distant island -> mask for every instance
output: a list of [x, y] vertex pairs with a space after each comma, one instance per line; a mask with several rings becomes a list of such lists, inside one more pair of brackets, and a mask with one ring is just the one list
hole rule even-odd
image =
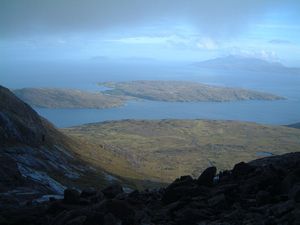
[[99, 83], [97, 84], [111, 89], [97, 92], [91, 92], [74, 89], [52, 88], [26, 88], [13, 90], [13, 93], [25, 102], [34, 107], [47, 108], [89, 108], [100, 109], [116, 107], [124, 105], [126, 101], [134, 99], [140, 99], [156, 101], [175, 102], [224, 102], [231, 101], [254, 100], [279, 100], [285, 98], [273, 94], [250, 90], [208, 85], [195, 82], [181, 81], [140, 81], [118, 82], [107, 82]]
[[106, 170], [124, 177], [139, 179], [147, 179], [165, 182], [168, 182], [181, 175], [190, 174], [197, 177], [199, 173], [209, 166], [216, 166], [219, 170], [229, 169], [236, 163], [242, 161], [248, 161], [258, 158], [291, 152], [300, 151], [300, 130], [283, 126], [272, 126], [253, 123], [232, 121], [198, 120], [125, 120], [121, 121], [116, 121], [88, 124], [69, 128], [61, 129], [64, 133], [87, 144], [84, 150], [77, 154], [90, 158], [91, 162], [97, 162], [97, 165]]
[[153, 81], [140, 81], [118, 82], [106, 82], [98, 83], [98, 85], [111, 88], [111, 90], [106, 90], [104, 93], [117, 96], [127, 96], [156, 101], [177, 102], [223, 102], [230, 101], [253, 100], [279, 100], [285, 98], [268, 93], [238, 88], [233, 88], [209, 85], [194, 82], [182, 81], [161, 81], [155, 80]]
[[288, 127], [300, 129], [300, 122], [296, 123], [287, 125]]
[[246, 71], [251, 71], [272, 72], [286, 71], [290, 69], [292, 69], [287, 67], [278, 62], [272, 62], [265, 60], [257, 58], [251, 57], [246, 57], [235, 55], [228, 55], [230, 56], [221, 57], [194, 63], [195, 66], [202, 68], [206, 68], [224, 70], [228, 70], [235, 69]]
[[95, 93], [73, 89], [47, 88], [25, 88], [13, 90], [14, 94], [24, 101], [30, 105], [35, 107], [50, 108], [93, 108], [102, 109], [106, 108], [117, 107], [123, 105], [127, 98], [120, 96], [114, 96], [101, 93], [102, 92]]

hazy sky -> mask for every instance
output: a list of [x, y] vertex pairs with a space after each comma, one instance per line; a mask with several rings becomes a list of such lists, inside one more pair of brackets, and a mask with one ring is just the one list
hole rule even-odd
[[274, 61], [279, 61], [291, 66], [300, 66], [300, 0], [207, 0], [106, 0], [0, 0], [0, 55], [2, 59], [29, 60], [89, 59], [96, 56], [103, 56], [111, 59], [122, 58], [150, 58], [161, 60], [197, 61], [231, 54], [263, 58]]

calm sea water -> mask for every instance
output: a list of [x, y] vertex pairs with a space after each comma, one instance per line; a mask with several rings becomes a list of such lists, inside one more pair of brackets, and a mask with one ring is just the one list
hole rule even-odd
[[12, 89], [26, 87], [52, 87], [75, 88], [92, 91], [100, 90], [95, 82], [114, 81], [139, 80], [184, 80], [195, 81], [218, 85], [247, 88], [269, 92], [286, 97], [288, 100], [278, 101], [249, 101], [218, 103], [174, 103], [147, 101], [137, 101], [129, 102], [123, 107], [99, 110], [93, 109], [35, 109], [42, 115], [59, 127], [64, 127], [78, 125], [85, 123], [97, 122], [109, 120], [132, 119], [167, 119], [171, 118], [178, 119], [217, 119], [249, 121], [268, 124], [288, 124], [300, 121], [300, 75], [288, 72], [284, 73], [244, 71], [221, 71], [202, 69], [189, 64], [155, 63], [148, 64], [114, 63], [94, 63], [96, 62], [78, 63], [65, 62], [63, 63], [22, 63], [16, 64], [5, 63], [0, 64], [0, 83]]

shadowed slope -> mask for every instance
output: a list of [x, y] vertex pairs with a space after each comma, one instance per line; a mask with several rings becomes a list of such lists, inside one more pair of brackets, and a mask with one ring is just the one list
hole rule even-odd
[[28, 105], [20, 100], [11, 92], [6, 88], [0, 86], [0, 193], [0, 207], [7, 207], [11, 204], [15, 206], [47, 194], [62, 194], [66, 186], [76, 186], [78, 187], [87, 185], [87, 180], [90, 181], [89, 185], [102, 186], [111, 182], [105, 178], [107, 174], [100, 170], [91, 167], [87, 164], [75, 153], [77, 148], [83, 148], [79, 143], [63, 134], [45, 119], [41, 117]]

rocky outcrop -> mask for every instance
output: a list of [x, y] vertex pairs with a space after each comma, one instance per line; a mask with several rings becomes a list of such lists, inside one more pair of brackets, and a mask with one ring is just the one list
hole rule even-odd
[[[89, 189], [81, 191], [70, 189], [66, 189], [63, 200], [52, 200], [42, 204], [32, 205], [13, 211], [8, 211], [2, 214], [3, 224], [24, 224], [24, 220], [31, 224], [43, 224], [58, 225], [62, 224], [73, 225], [94, 225], [98, 224], [109, 225], [191, 225], [195, 224], [208, 225], [231, 225], [256, 224], [260, 225], [274, 224], [293, 225], [299, 224], [300, 218], [300, 152], [265, 158], [247, 163], [240, 163], [234, 166], [233, 170], [223, 171], [216, 175], [214, 167], [208, 168], [196, 180], [189, 176], [182, 176], [165, 188], [154, 190], [133, 191], [129, 193], [125, 193], [120, 185], [113, 185], [101, 190]], [[18, 215], [16, 218], [11, 215]]]

